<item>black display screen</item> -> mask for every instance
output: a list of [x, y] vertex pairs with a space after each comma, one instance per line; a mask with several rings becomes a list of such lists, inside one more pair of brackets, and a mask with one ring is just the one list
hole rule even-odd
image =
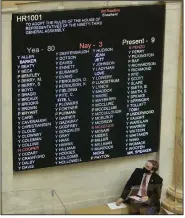
[[90, 161], [157, 152], [159, 148], [162, 84], [164, 36], [165, 14], [165, 5], [156, 4], [148, 6], [133, 6], [117, 8], [60, 11], [13, 14], [12, 23], [12, 92], [13, 114], [13, 148], [14, 170], [18, 171], [85, 162]]

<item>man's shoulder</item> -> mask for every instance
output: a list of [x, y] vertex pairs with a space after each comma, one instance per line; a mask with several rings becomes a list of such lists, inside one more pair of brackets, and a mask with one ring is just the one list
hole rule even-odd
[[[159, 180], [159, 183], [162, 183], [163, 179], [156, 173], [153, 173], [153, 175], [158, 182]], [[134, 172], [132, 173], [135, 174], [139, 174], [143, 173], [143, 168], [135, 168]]]
[[144, 169], [142, 168], [137, 168], [134, 170], [141, 171]]
[[143, 169], [141, 168], [135, 168], [134, 173], [139, 173], [143, 172]]
[[154, 175], [156, 179], [157, 180], [161, 182], [163, 181], [162, 177], [161, 177], [156, 173], [154, 173]]

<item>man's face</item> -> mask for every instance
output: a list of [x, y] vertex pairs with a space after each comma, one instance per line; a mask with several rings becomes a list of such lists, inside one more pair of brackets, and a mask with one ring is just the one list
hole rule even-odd
[[145, 168], [151, 172], [152, 173], [153, 173], [153, 169], [152, 171], [153, 166], [152, 163], [148, 162], [145, 163]]

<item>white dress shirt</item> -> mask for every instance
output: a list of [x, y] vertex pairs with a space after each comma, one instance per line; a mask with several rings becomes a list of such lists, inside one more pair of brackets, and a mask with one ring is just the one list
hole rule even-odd
[[145, 174], [144, 172], [143, 176], [140, 186], [139, 190], [137, 194], [137, 195], [141, 196], [142, 191], [141, 193], [142, 189], [142, 185], [145, 175], [147, 176], [146, 181], [146, 190], [147, 192], [148, 184], [152, 174]]

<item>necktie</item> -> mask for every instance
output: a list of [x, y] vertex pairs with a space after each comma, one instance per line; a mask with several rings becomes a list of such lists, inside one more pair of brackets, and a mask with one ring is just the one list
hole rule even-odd
[[141, 196], [144, 197], [142, 196], [147, 196], [146, 186], [147, 176], [146, 174], [143, 180], [142, 185]]

